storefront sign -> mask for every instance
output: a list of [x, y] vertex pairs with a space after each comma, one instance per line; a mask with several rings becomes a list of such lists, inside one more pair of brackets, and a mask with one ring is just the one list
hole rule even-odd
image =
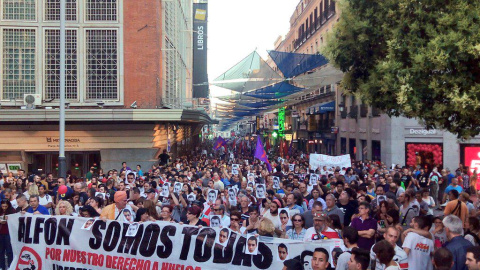
[[293, 136], [291, 135], [293, 134], [285, 134], [285, 138], [287, 141], [291, 141]]
[[466, 148], [465, 146], [464, 154], [465, 166], [468, 166], [471, 172], [473, 173], [474, 169], [477, 173], [480, 173], [480, 146], [478, 147], [471, 147], [467, 146]]
[[[155, 222], [133, 223], [65, 216], [49, 216], [25, 214], [13, 214], [8, 217], [8, 226], [14, 257], [11, 269], [35, 269], [39, 270], [52, 269], [56, 270], [67, 269], [129, 269], [155, 270], [166, 269], [201, 270], [206, 269], [282, 269], [284, 259], [296, 259], [303, 265], [312, 265], [314, 248], [323, 247], [329, 252], [330, 262], [332, 264], [332, 252], [335, 247], [345, 248], [341, 239], [326, 239], [319, 241], [307, 242], [285, 239], [274, 239], [268, 242], [260, 241], [253, 235], [241, 235], [231, 230], [217, 228], [189, 226], [159, 221]], [[278, 254], [278, 248], [281, 243], [288, 254]]]
[[423, 137], [435, 137], [442, 136], [443, 134], [443, 132], [433, 129], [428, 130], [424, 128], [407, 128], [409, 127], [405, 128], [405, 134], [406, 136]]
[[14, 174], [17, 174], [18, 172], [18, 170], [22, 169], [21, 164], [7, 164], [8, 171]]
[[194, 45], [193, 52], [193, 67], [192, 72], [193, 98], [208, 98], [209, 94], [207, 67], [207, 40], [208, 34], [207, 30], [208, 24], [208, 3], [193, 3], [193, 41]]

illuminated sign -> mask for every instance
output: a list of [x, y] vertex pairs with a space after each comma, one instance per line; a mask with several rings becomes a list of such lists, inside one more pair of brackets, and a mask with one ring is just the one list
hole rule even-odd
[[465, 147], [464, 157], [465, 159], [465, 165], [466, 167], [467, 165], [472, 173], [475, 169], [477, 173], [480, 173], [480, 147]]
[[278, 112], [278, 132], [280, 137], [283, 137], [284, 135], [285, 117], [285, 108], [280, 108]]

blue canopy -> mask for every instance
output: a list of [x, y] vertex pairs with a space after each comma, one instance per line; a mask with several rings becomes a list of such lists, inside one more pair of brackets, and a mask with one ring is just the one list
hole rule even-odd
[[257, 102], [247, 101], [239, 101], [238, 104], [248, 107], [257, 109], [274, 105], [284, 102], [284, 100], [266, 100]]
[[283, 74], [285, 78], [291, 78], [304, 73], [318, 67], [328, 64], [328, 60], [322, 55], [310, 54], [303, 54], [286, 52], [274, 51], [269, 51], [268, 53], [279, 69]]
[[331, 101], [320, 105], [318, 109], [318, 111], [320, 114], [323, 113], [331, 112], [335, 111], [335, 101]]
[[298, 92], [303, 90], [303, 88], [300, 88], [290, 84], [286, 82], [280, 82], [257, 90], [248, 92], [243, 95], [245, 95], [251, 97], [265, 99], [272, 99], [281, 98]]

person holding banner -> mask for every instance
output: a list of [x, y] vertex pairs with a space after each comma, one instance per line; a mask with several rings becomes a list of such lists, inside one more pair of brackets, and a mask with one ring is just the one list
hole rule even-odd
[[[15, 210], [8, 199], [2, 199], [0, 206], [0, 269], [8, 269], [13, 259], [13, 254], [10, 236], [7, 222], [8, 216], [6, 215], [14, 214]], [[7, 261], [5, 261], [5, 257], [7, 257]]]
[[128, 200], [127, 199], [127, 195], [125, 191], [117, 191], [114, 195], [114, 203], [107, 206], [102, 210], [100, 217], [103, 219], [113, 220], [124, 221], [124, 215], [122, 215], [123, 210], [125, 209], [129, 209], [131, 214], [134, 210], [127, 204]]
[[27, 213], [40, 214], [46, 215], [50, 215], [50, 214], [47, 208], [39, 204], [39, 196], [37, 195], [31, 195], [29, 201], [30, 206], [26, 211]]

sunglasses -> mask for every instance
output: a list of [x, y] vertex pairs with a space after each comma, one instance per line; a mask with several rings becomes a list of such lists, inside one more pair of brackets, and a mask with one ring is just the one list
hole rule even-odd
[[236, 219], [231, 219], [231, 221], [239, 221], [239, 219], [238, 219], [234, 218]]
[[214, 209], [214, 211], [220, 211], [222, 209]]
[[302, 222], [302, 219], [295, 219], [292, 221], [297, 222]]

